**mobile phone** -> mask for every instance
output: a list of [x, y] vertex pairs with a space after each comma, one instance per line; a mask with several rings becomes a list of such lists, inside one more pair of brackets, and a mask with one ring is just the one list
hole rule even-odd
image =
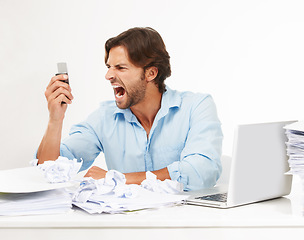
[[[66, 62], [61, 62], [57, 63], [58, 74], [57, 72], [56, 76], [59, 75], [64, 74], [68, 75], [67, 64]], [[65, 80], [59, 80], [66, 83], [69, 84], [69, 78]]]
[[[66, 62], [61, 62], [57, 63], [57, 65], [58, 73], [54, 74], [57, 75], [55, 76], [63, 74], [68, 75], [67, 64]], [[69, 76], [68, 78], [64, 80], [59, 80], [66, 83], [69, 84]], [[66, 102], [62, 101], [61, 104], [66, 104]]]

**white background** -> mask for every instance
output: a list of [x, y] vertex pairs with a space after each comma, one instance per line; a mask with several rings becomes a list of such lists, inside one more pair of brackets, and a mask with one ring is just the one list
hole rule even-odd
[[98, 107], [100, 101], [113, 99], [113, 91], [104, 77], [107, 69], [104, 65], [104, 44], [107, 39], [135, 26], [155, 28], [162, 36], [171, 55], [172, 75], [166, 82], [172, 89], [209, 93], [213, 95], [222, 124], [224, 135], [223, 153], [231, 156], [233, 132], [235, 124], [285, 120], [298, 120], [303, 119], [304, 90], [303, 86], [304, 46], [304, 1], [255, 0], [249, 1], [240, 0], [220, 1], [183, 1], [156, 0], [150, 1], [137, 0], [120, 1], [84, 0], [0, 0], [0, 169], [4, 169], [27, 166], [39, 144], [47, 125], [48, 113], [44, 92], [51, 77], [57, 72], [56, 63], [62, 61], [68, 62], [70, 81], [75, 100], [67, 111], [63, 134], [65, 137], [71, 125], [85, 119], [88, 114]]

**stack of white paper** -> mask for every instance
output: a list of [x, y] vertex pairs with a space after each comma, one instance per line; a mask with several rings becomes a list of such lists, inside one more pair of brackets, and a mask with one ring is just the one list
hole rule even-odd
[[13, 215], [11, 216], [20, 215], [45, 214], [64, 213], [70, 210], [72, 206], [72, 199], [70, 194], [63, 189], [74, 185], [70, 182], [60, 183], [50, 183], [45, 179], [44, 172], [37, 167], [28, 167], [26, 168], [20, 168], [0, 171], [0, 215]]
[[289, 157], [288, 163], [289, 162], [290, 169], [289, 173], [299, 175], [304, 182], [304, 122], [295, 122], [285, 127], [286, 131], [286, 135], [288, 139], [288, 142], [286, 143], [287, 147], [287, 154]]
[[71, 198], [69, 194], [63, 189], [57, 189], [51, 190], [38, 192], [26, 193], [0, 193], [0, 215], [10, 216], [25, 215], [52, 214], [64, 213], [70, 210], [72, 206], [71, 202]]

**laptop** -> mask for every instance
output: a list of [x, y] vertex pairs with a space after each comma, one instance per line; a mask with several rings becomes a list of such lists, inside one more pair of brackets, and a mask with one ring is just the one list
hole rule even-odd
[[286, 147], [285, 143], [287, 140], [283, 127], [295, 121], [279, 122], [238, 125], [235, 130], [233, 150], [229, 180], [228, 185], [217, 186], [211, 189], [188, 192], [189, 197], [184, 201], [187, 204], [223, 208], [228, 208], [266, 200], [281, 197], [290, 193], [292, 180], [292, 175], [284, 174], [289, 171], [288, 158], [286, 152]]

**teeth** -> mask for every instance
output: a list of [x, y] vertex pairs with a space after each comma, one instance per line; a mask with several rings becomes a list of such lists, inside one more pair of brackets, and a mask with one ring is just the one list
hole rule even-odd
[[[119, 90], [115, 96], [118, 98], [122, 98], [124, 94], [120, 93], [122, 92], [120, 91]], [[123, 89], [121, 86], [117, 85], [112, 85], [113, 89], [122, 88]]]

